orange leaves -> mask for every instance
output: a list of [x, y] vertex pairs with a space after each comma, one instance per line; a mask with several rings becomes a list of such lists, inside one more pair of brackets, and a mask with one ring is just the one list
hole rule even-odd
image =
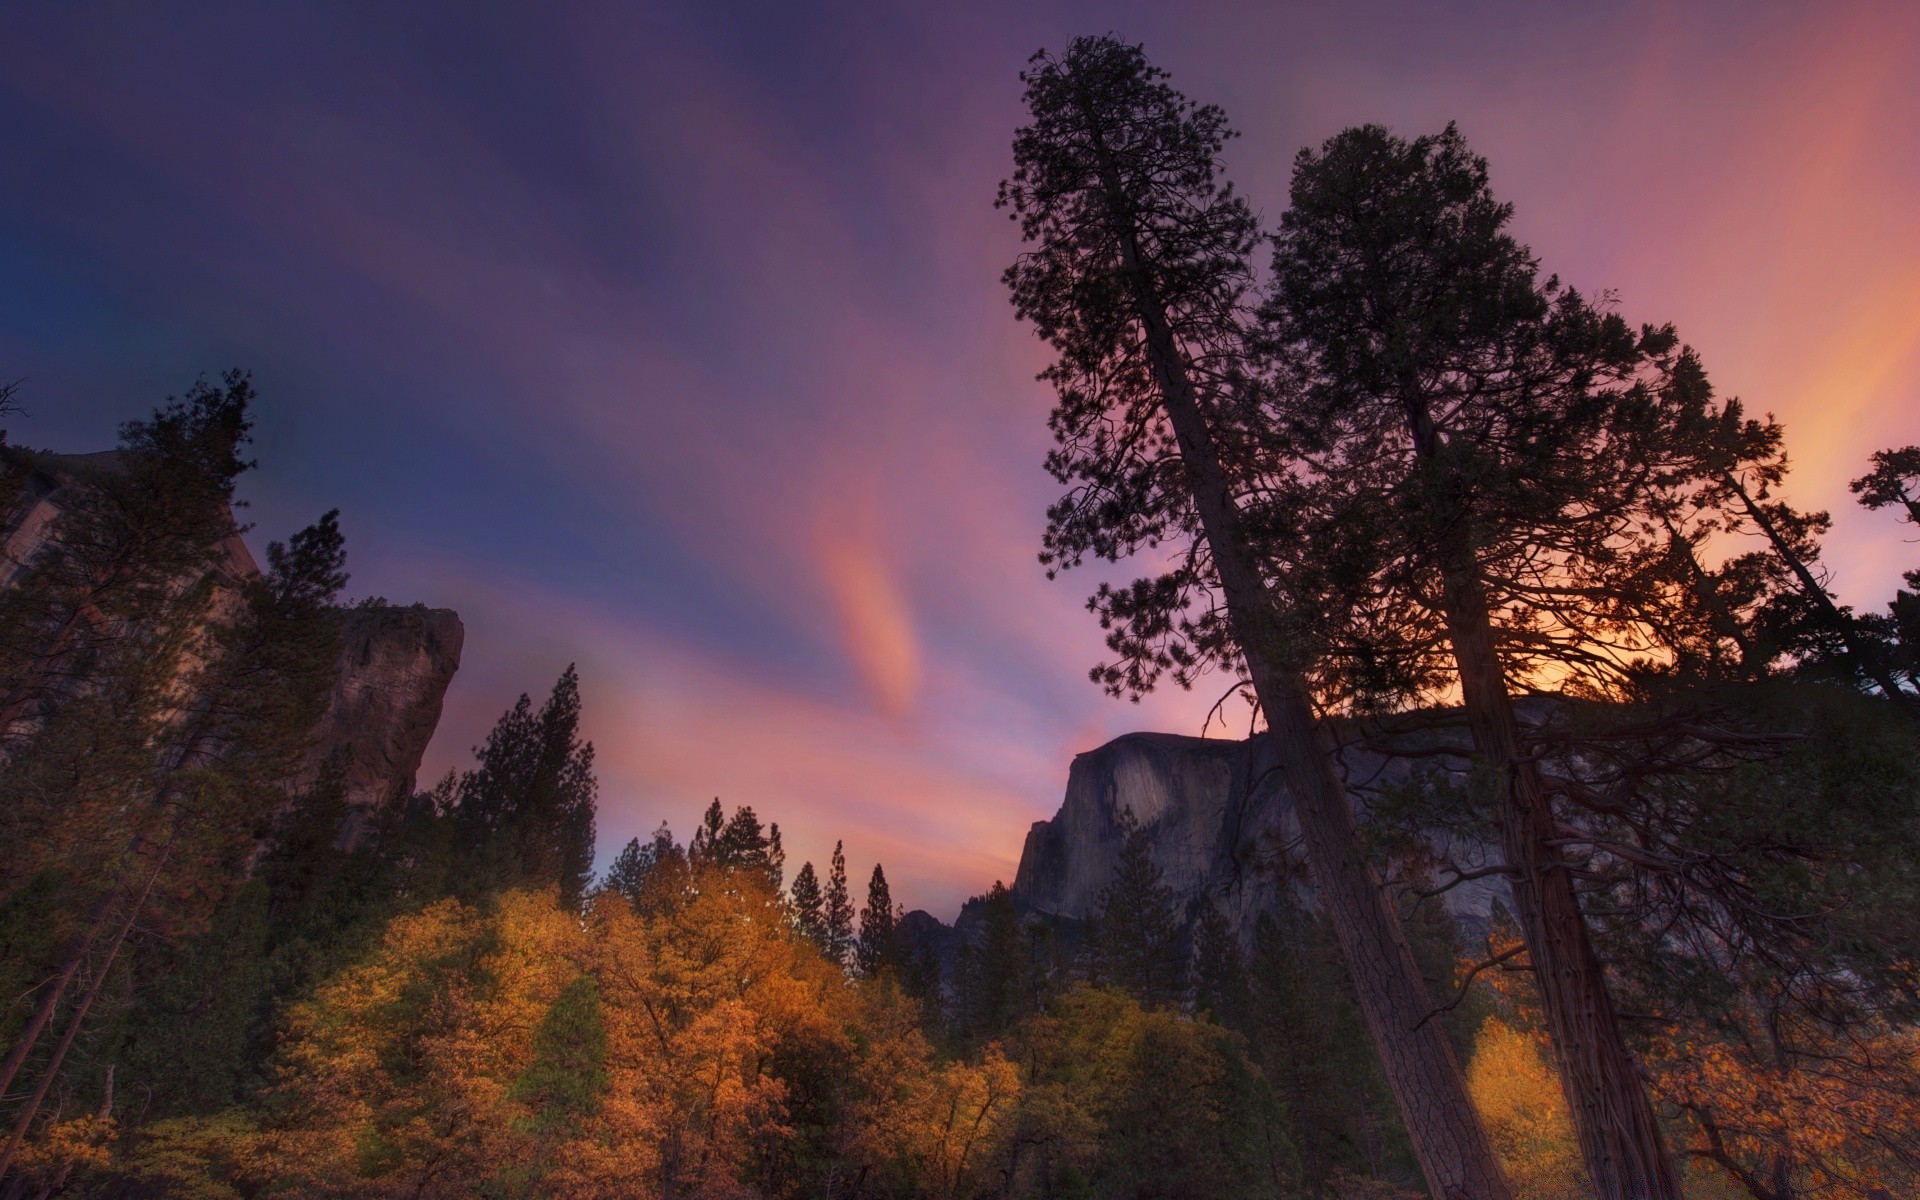
[[1872, 1196], [1876, 1189], [1908, 1190], [1915, 1184], [1913, 1131], [1920, 1126], [1920, 1035], [1909, 1029], [1880, 1030], [1803, 1045], [1799, 1042], [1822, 1031], [1794, 1029], [1789, 1021], [1766, 1023], [1756, 1019], [1713, 1032], [1682, 1031], [1651, 1046], [1644, 1057], [1657, 1095], [1686, 1117], [1684, 1150], [1735, 1177], [1769, 1182], [1782, 1174], [1808, 1195], [1854, 1198]]

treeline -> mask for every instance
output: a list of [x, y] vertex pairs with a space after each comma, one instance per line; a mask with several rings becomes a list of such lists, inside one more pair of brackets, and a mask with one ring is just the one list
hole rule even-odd
[[[8, 1140], [0, 1187], [6, 1197], [611, 1195], [721, 1196], [1238, 1195], [1361, 1178], [1364, 1152], [1303, 1166], [1289, 1111], [1235, 1035], [1190, 1013], [1175, 918], [1137, 830], [1092, 960], [1016, 913], [1004, 887], [982, 899], [983, 927], [951, 964], [907, 935], [878, 864], [856, 904], [839, 847], [824, 874], [804, 863], [788, 888], [780, 829], [715, 801], [684, 846], [664, 827], [593, 878], [596, 784], [571, 667], [541, 703], [523, 695], [476, 749], [474, 765], [390, 810], [350, 810], [339, 760], [291, 795], [338, 659], [345, 552], [334, 513], [268, 551], [268, 572], [254, 580], [233, 556], [235, 482], [245, 469], [253, 388], [237, 373], [127, 425], [114, 456], [82, 460], [6, 450], [9, 513], [30, 490], [59, 487], [60, 515], [5, 591], [5, 809], [10, 827], [0, 899]], [[1408, 1175], [1384, 1133], [1371, 1166]]]
[[[1017, 314], [1057, 353], [1041, 376], [1057, 393], [1048, 466], [1065, 491], [1050, 511], [1040, 559], [1050, 572], [1146, 552], [1152, 574], [1125, 586], [1102, 584], [1091, 599], [1113, 657], [1092, 672], [1116, 696], [1221, 670], [1272, 740], [1298, 825], [1300, 852], [1432, 1196], [1504, 1197], [1514, 1193], [1430, 998], [1393, 893], [1498, 876], [1507, 885], [1516, 940], [1468, 966], [1467, 975], [1526, 979], [1517, 1008], [1549, 1051], [1581, 1159], [1580, 1186], [1608, 1200], [1676, 1197], [1696, 1160], [1757, 1199], [1911, 1191], [1920, 1156], [1913, 1133], [1916, 933], [1912, 920], [1920, 598], [1903, 590], [1883, 613], [1857, 613], [1835, 601], [1818, 559], [1828, 514], [1792, 508], [1778, 493], [1788, 468], [1784, 431], [1715, 394], [1699, 356], [1666, 324], [1629, 324], [1611, 300], [1563, 285], [1510, 232], [1513, 214], [1456, 128], [1408, 140], [1378, 126], [1353, 128], [1302, 151], [1281, 216], [1271, 229], [1228, 181], [1224, 149], [1233, 134], [1222, 111], [1195, 104], [1137, 48], [1107, 36], [1040, 53], [1022, 76], [1030, 121], [1014, 134], [1014, 172], [1000, 187], [1027, 249], [1004, 274]], [[1336, 742], [1356, 735], [1441, 768], [1385, 797], [1347, 779]], [[1398, 872], [1411, 860], [1432, 874], [1392, 877], [1364, 852], [1354, 810], [1449, 834], [1472, 861], [1434, 861], [1433, 838], [1402, 838]], [[1920, 448], [1875, 453], [1853, 491], [1920, 522]]]

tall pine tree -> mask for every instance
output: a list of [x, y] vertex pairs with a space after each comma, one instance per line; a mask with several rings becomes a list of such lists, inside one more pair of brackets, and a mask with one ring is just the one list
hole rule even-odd
[[824, 898], [813, 864], [808, 860], [797, 872], [790, 889], [789, 900], [796, 930], [825, 953], [830, 950], [824, 907]]
[[883, 867], [877, 862], [869, 882], [867, 900], [860, 913], [860, 925], [856, 953], [856, 965], [862, 974], [872, 976], [897, 965], [895, 934], [897, 919]]
[[454, 797], [456, 816], [487, 849], [491, 869], [468, 882], [469, 887], [492, 888], [556, 886], [564, 903], [577, 906], [584, 897], [593, 859], [597, 783], [593, 771], [593, 747], [579, 738], [580, 699], [576, 669], [570, 663], [538, 712], [525, 694], [504, 714], [476, 753], [478, 766], [460, 777]]
[[826, 954], [830, 960], [843, 966], [849, 965], [855, 942], [854, 930], [855, 910], [849, 893], [843, 844], [837, 840], [830, 862], [828, 882], [824, 893], [823, 918]]
[[1267, 576], [1246, 511], [1268, 481], [1247, 476], [1237, 433], [1248, 418], [1244, 310], [1259, 227], [1247, 205], [1222, 182], [1221, 148], [1231, 133], [1219, 108], [1194, 105], [1166, 84], [1138, 47], [1101, 37], [1076, 39], [1062, 55], [1037, 54], [1022, 77], [1031, 122], [1014, 135], [1014, 173], [999, 190], [1030, 249], [1005, 273], [1015, 308], [1058, 353], [1043, 375], [1059, 397], [1049, 421], [1057, 442], [1047, 466], [1068, 491], [1050, 510], [1042, 562], [1058, 571], [1090, 556], [1116, 561], [1146, 548], [1173, 559], [1170, 570], [1125, 589], [1101, 588], [1092, 602], [1119, 660], [1094, 672], [1115, 692], [1143, 693], [1168, 671], [1183, 685], [1210, 664], [1245, 672], [1262, 710], [1302, 831], [1306, 854], [1435, 1197], [1465, 1194], [1499, 1200], [1510, 1194], [1450, 1046], [1426, 1016], [1431, 1006], [1399, 920], [1358, 844], [1350, 800], [1333, 763], [1330, 734], [1317, 723], [1306, 676], [1315, 655], [1295, 631], [1283, 582]]

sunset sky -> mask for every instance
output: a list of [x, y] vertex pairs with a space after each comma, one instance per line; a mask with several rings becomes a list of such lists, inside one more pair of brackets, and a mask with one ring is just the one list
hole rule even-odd
[[1021, 111], [1017, 72], [1032, 51], [1106, 30], [1140, 41], [1189, 96], [1222, 104], [1244, 136], [1229, 148], [1234, 179], [1273, 223], [1295, 150], [1362, 121], [1419, 134], [1458, 120], [1545, 266], [1585, 291], [1612, 290], [1630, 320], [1675, 321], [1723, 389], [1783, 418], [1796, 466], [1790, 497], [1836, 515], [1827, 557], [1842, 599], [1877, 609], [1920, 553], [1889, 514], [1858, 511], [1845, 489], [1871, 450], [1920, 438], [1920, 4], [1594, 3], [1096, 4], [506, 3], [15, 3], [0, 10], [0, 379], [25, 378], [13, 441], [78, 452], [111, 445], [116, 424], [230, 364], [251, 368], [261, 395], [256, 471], [245, 482], [256, 549], [337, 505], [350, 541], [351, 591], [459, 609], [468, 630], [465, 658], [422, 780], [462, 763], [500, 711], [577, 660], [599, 765], [601, 855], [666, 818], [683, 837], [713, 795], [781, 822], [793, 867], [844, 839], [856, 874], [883, 860], [899, 899], [942, 915], [1014, 868], [1028, 823], [1057, 807], [1071, 756], [1134, 728], [1197, 732], [1212, 694], [1114, 702], [1085, 680], [1101, 649], [1079, 577], [1048, 584], [1034, 559], [1047, 500], [1044, 351], [1013, 318], [998, 277], [1018, 249], [1016, 231], [990, 206]]

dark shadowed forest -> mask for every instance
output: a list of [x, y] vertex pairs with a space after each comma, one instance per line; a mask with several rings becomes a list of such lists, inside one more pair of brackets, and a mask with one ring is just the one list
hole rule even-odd
[[[1838, 603], [1820, 556], [1831, 515], [1787, 503], [1788, 429], [1715, 388], [1681, 329], [1637, 315], [1660, 297], [1616, 297], [1547, 272], [1461, 132], [1351, 127], [1297, 154], [1287, 195], [1246, 197], [1226, 177], [1227, 114], [1181, 94], [1137, 45], [1096, 36], [1032, 58], [1000, 204], [1024, 242], [1004, 277], [1015, 315], [1047, 348], [1056, 500], [1037, 551], [1046, 572], [1099, 571], [1088, 605], [1110, 652], [1090, 678], [1118, 698], [1201, 683], [1270, 746], [1290, 804], [1279, 902], [1248, 924], [1174, 900], [1153, 826], [1124, 807], [1096, 917], [1061, 921], [994, 882], [949, 927], [897, 904], [882, 864], [789, 862], [767, 797], [715, 798], [700, 823], [596, 857], [597, 777], [576, 669], [508, 706], [466, 767], [419, 791], [353, 737], [352, 648], [437, 628], [423, 609], [347, 597], [349, 554], [334, 511], [250, 558], [238, 519], [259, 398], [243, 370], [201, 382], [123, 427], [114, 452], [69, 456], [0, 441], [0, 1137], [0, 1199], [188, 1197], [1113, 1198], [1891, 1200], [1920, 1187], [1920, 573], [1873, 612]], [[1920, 446], [1863, 461], [1851, 491], [1894, 543], [1920, 535]], [[1414, 765], [1401, 784], [1363, 797], [1337, 752], [1356, 741]], [[1460, 922], [1446, 894], [1486, 879], [1500, 891], [1485, 922]]]

